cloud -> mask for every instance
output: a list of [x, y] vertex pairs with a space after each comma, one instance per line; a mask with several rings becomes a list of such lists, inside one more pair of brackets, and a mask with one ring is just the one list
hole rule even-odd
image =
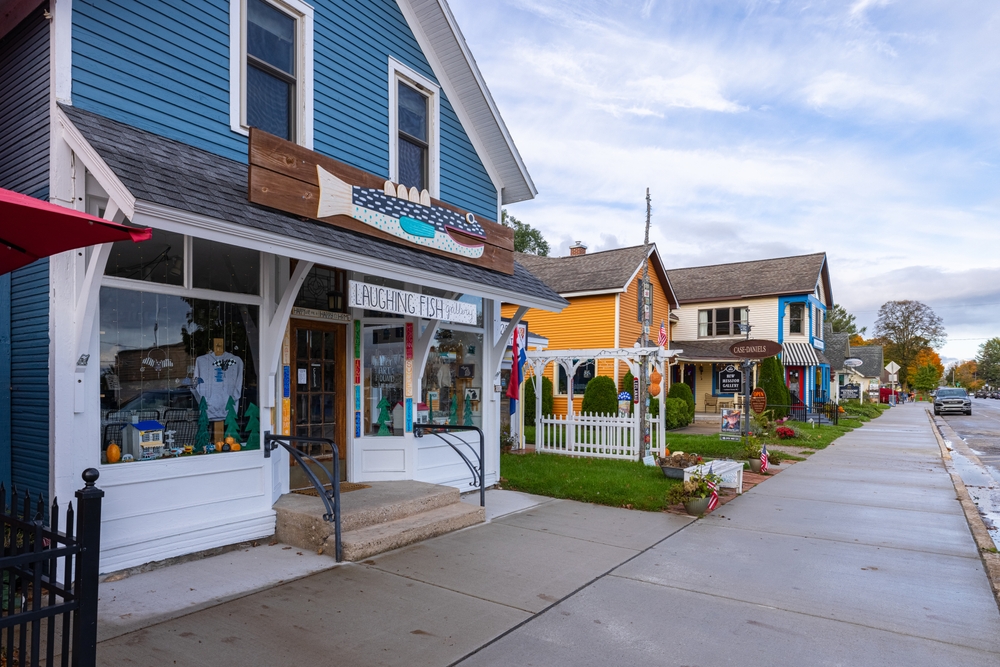
[[923, 115], [936, 115], [943, 112], [939, 107], [939, 102], [933, 101], [921, 91], [911, 86], [888, 83], [879, 83], [857, 76], [842, 72], [824, 72], [811, 81], [804, 89], [806, 100], [812, 107], [843, 110], [860, 107], [870, 109], [887, 106], [894, 108], [900, 106], [919, 111]]

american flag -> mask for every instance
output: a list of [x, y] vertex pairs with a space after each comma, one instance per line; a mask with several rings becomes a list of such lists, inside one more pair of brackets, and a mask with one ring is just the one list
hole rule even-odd
[[659, 347], [666, 347], [668, 341], [667, 338], [667, 333], [665, 325], [665, 321], [661, 320], [661, 324], [659, 329], [658, 342]]
[[[709, 503], [707, 508], [709, 512], [713, 510], [719, 505], [719, 497], [717, 489], [717, 484], [709, 478], [706, 482], [711, 492]], [[710, 465], [709, 474], [710, 476], [712, 473], [712, 469]]]
[[766, 444], [762, 444], [762, 450], [760, 458], [761, 464], [761, 473], [767, 472], [768, 466], [768, 456], [766, 448]]

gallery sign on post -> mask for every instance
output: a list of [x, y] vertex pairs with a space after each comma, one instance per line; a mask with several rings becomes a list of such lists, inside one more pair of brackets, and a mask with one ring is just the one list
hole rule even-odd
[[360, 282], [351, 280], [349, 284], [349, 305], [353, 307], [408, 316], [465, 324], [476, 325], [478, 319], [477, 306], [474, 304], [377, 285]]
[[861, 393], [860, 385], [852, 384], [850, 385], [846, 385], [839, 387], [839, 398], [842, 400], [856, 400], [860, 399]]
[[733, 365], [728, 365], [718, 373], [718, 387], [720, 393], [729, 394], [737, 394], [741, 392], [743, 387], [743, 373]]

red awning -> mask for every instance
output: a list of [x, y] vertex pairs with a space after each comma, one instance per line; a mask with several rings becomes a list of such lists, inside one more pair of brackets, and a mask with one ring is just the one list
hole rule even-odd
[[38, 259], [72, 249], [110, 242], [125, 240], [136, 242], [147, 240], [151, 237], [151, 229], [131, 227], [0, 188], [0, 274], [4, 274], [31, 263]]

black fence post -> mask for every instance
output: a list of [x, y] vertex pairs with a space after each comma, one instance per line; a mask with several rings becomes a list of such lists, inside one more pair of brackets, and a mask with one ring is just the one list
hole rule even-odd
[[81, 474], [86, 486], [75, 493], [78, 502], [77, 513], [77, 537], [80, 547], [75, 576], [74, 589], [78, 605], [73, 624], [73, 667], [96, 667], [97, 619], [98, 608], [101, 510], [104, 491], [94, 486], [100, 474], [97, 469], [89, 468]]

